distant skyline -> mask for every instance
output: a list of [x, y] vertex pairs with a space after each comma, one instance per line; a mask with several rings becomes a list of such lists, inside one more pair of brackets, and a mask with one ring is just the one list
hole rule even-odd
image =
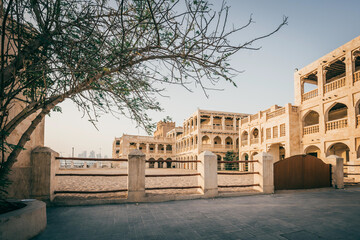
[[[267, 108], [274, 104], [283, 105], [289, 102], [293, 103], [294, 94], [293, 85], [293, 76], [295, 68], [300, 69], [356, 37], [360, 34], [360, 16], [358, 12], [360, 1], [346, 1], [324, 0], [312, 1], [308, 0], [298, 1], [276, 0], [272, 1], [264, 0], [254, 0], [240, 1], [231, 0], [227, 1], [230, 8], [228, 23], [238, 26], [245, 24], [251, 13], [256, 23], [229, 40], [235, 44], [238, 40], [250, 39], [269, 32], [276, 28], [281, 21], [283, 16], [289, 16], [289, 24], [274, 35], [255, 44], [263, 48], [258, 51], [241, 51], [232, 58], [231, 65], [235, 68], [243, 72], [233, 79], [237, 83], [238, 89], [224, 81], [215, 86], [224, 90], [220, 91], [208, 91], [209, 98], [206, 98], [201, 89], [191, 85], [192, 93], [181, 87], [161, 85], [167, 89], [164, 93], [167, 97], [158, 96], [158, 100], [164, 108], [164, 112], [148, 112], [155, 123], [168, 115], [175, 121], [177, 126], [181, 126], [183, 121], [198, 108], [202, 109], [246, 113], [254, 113]], [[112, 156], [112, 143], [115, 137], [119, 137], [123, 134], [145, 134], [144, 130], [136, 128], [136, 123], [126, 118], [117, 119], [110, 115], [103, 115], [97, 124], [98, 130], [82, 115], [71, 101], [67, 100], [60, 105], [64, 113], [52, 113], [45, 121], [45, 145], [60, 153], [64, 156], [71, 156], [72, 146], [76, 151], [76, 156], [84, 151], [101, 150], [102, 155]], [[217, 4], [213, 7], [218, 9], [218, 2], [212, 1]]]

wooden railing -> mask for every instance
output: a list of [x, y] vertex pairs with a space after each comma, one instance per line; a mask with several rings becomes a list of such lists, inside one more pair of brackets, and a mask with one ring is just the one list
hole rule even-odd
[[318, 133], [319, 131], [319, 124], [317, 124], [315, 125], [307, 126], [303, 128], [303, 135], [313, 134], [314, 133]]
[[345, 86], [345, 77], [338, 79], [332, 82], [328, 83], [324, 85], [324, 93], [326, 93], [337, 89]]
[[358, 71], [354, 73], [353, 76], [353, 81], [355, 82], [360, 81], [360, 71]]
[[318, 96], [318, 89], [315, 89], [313, 90], [303, 94], [302, 97], [302, 101], [305, 101], [315, 97]]
[[284, 107], [279, 109], [278, 109], [272, 112], [266, 113], [266, 118], [269, 119], [285, 114], [285, 109]]
[[250, 144], [253, 145], [251, 144], [255, 144], [259, 143], [259, 138], [252, 138], [254, 139], [250, 139]]
[[326, 122], [326, 131], [338, 129], [345, 128], [348, 126], [348, 122], [347, 118], [344, 118], [342, 119], [331, 121]]

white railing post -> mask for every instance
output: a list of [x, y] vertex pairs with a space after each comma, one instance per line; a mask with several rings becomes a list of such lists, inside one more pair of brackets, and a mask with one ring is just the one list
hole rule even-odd
[[211, 152], [209, 151], [203, 151], [199, 156], [200, 163], [198, 163], [197, 171], [201, 174], [198, 177], [198, 184], [200, 185], [203, 192], [204, 196], [209, 197], [214, 197], [218, 195], [218, 187], [217, 166], [217, 156]]
[[128, 200], [134, 202], [141, 201], [144, 199], [145, 195], [145, 154], [143, 153], [139, 150], [135, 149], [130, 152], [128, 156]]
[[344, 168], [343, 163], [344, 159], [340, 157], [335, 155], [331, 155], [326, 158], [327, 163], [331, 164], [332, 171], [331, 176], [332, 174], [332, 184], [334, 188], [343, 189], [344, 187]]
[[261, 186], [257, 187], [254, 187], [264, 193], [274, 193], [274, 171], [273, 167], [274, 163], [274, 159], [273, 156], [268, 153], [264, 152], [262, 152], [254, 156], [255, 160], [259, 161], [254, 164], [254, 172], [258, 172], [260, 174], [254, 174], [254, 184], [258, 184]]
[[31, 153], [31, 175], [30, 196], [37, 199], [47, 201], [53, 201], [54, 197], [55, 197], [54, 192], [56, 188], [57, 182], [55, 175], [57, 170], [60, 168], [60, 161], [55, 159], [59, 154], [51, 149], [47, 147], [36, 147]]

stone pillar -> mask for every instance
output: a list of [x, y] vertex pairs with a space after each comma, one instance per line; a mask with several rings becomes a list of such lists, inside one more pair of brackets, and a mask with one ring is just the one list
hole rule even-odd
[[236, 131], [236, 116], [234, 116], [233, 121], [233, 130]]
[[326, 158], [326, 162], [331, 165], [332, 171], [331, 169], [332, 179], [332, 186], [335, 188], [343, 189], [344, 187], [344, 176], [343, 163], [344, 159], [340, 157], [335, 155], [331, 155]]
[[225, 117], [223, 117], [221, 118], [222, 122], [221, 120], [222, 124], [222, 130], [225, 130]]
[[54, 192], [56, 189], [57, 183], [55, 175], [56, 171], [60, 168], [60, 160], [54, 159], [60, 155], [51, 149], [47, 147], [36, 147], [31, 153], [31, 170], [30, 193], [30, 197], [45, 201], [53, 201], [54, 197], [55, 197]]
[[133, 150], [129, 153], [128, 158], [128, 200], [132, 202], [136, 202], [141, 201], [144, 199], [145, 195], [145, 154], [144, 154], [139, 150]]
[[255, 172], [259, 172], [259, 174], [254, 174], [254, 184], [258, 184], [261, 186], [255, 188], [259, 190], [264, 193], [274, 193], [274, 169], [273, 171], [274, 160], [273, 156], [265, 152], [262, 152], [254, 156], [255, 160], [258, 160], [258, 162], [254, 164], [254, 170]]
[[154, 168], [158, 168], [159, 166], [158, 162], [156, 162], [158, 161], [154, 162]]
[[87, 163], [88, 162], [84, 161], [83, 166], [83, 168], [87, 168]]
[[211, 129], [213, 129], [213, 115], [210, 116], [210, 121]]
[[199, 155], [199, 159], [202, 163], [199, 163], [197, 168], [199, 174], [200, 172], [200, 176], [198, 176], [198, 183], [201, 188], [205, 197], [214, 197], [218, 195], [218, 188], [217, 167], [217, 156], [211, 152], [209, 151], [204, 151]]
[[70, 168], [73, 169], [74, 167], [74, 161], [72, 159], [70, 163]]
[[148, 155], [149, 151], [149, 144], [147, 142], [146, 147], [146, 152]]
[[155, 154], [159, 153], [158, 152], [158, 144], [155, 144]]

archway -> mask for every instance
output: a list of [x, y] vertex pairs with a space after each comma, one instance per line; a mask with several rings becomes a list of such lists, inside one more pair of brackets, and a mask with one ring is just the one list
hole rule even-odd
[[222, 144], [221, 138], [218, 136], [217, 135], [214, 139], [214, 147], [217, 148], [221, 148]]
[[349, 162], [350, 158], [349, 154], [350, 150], [348, 146], [346, 144], [339, 142], [341, 143], [336, 143], [330, 146], [327, 151], [326, 154], [327, 156], [334, 155], [341, 157], [344, 159], [344, 163]]
[[[166, 162], [167, 168], [171, 168], [172, 166], [172, 162]], [[171, 158], [167, 158], [166, 161], [172, 161], [172, 159]]]
[[233, 147], [233, 141], [231, 137], [227, 137], [225, 140], [225, 147], [228, 149], [232, 149]]
[[158, 168], [163, 168], [164, 162], [163, 163], [163, 158], [159, 158], [158, 161]]
[[149, 168], [154, 168], [155, 166], [155, 161], [154, 163], [155, 159], [154, 158], [150, 158], [149, 161], [150, 161], [149, 164]]
[[313, 156], [318, 158], [320, 157], [320, 153], [321, 153], [319, 148], [317, 146], [311, 145], [312, 146], [308, 146], [304, 151], [305, 154]]

